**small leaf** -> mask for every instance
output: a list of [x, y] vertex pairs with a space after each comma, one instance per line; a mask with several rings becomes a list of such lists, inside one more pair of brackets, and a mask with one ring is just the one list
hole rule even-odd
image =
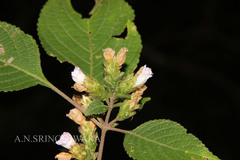
[[12, 25], [5, 22], [0, 22], [0, 91], [5, 91], [3, 92], [20, 90], [26, 88], [39, 84], [45, 85], [49, 83], [45, 78], [42, 72], [40, 64], [40, 56], [39, 52], [38, 47], [35, 41], [31, 36], [26, 34], [18, 28]]
[[144, 104], [151, 100], [151, 98], [149, 97], [145, 97], [143, 98], [142, 98], [139, 109], [141, 110], [143, 108]]
[[104, 105], [104, 103], [102, 101], [98, 100], [93, 102], [87, 107], [85, 114], [87, 116], [93, 115], [96, 114], [101, 114], [107, 111], [108, 109], [108, 107]]
[[[117, 52], [121, 48], [126, 47], [128, 50], [127, 54], [125, 71], [129, 73], [133, 72], [137, 65], [142, 47], [140, 36], [133, 22], [134, 16], [134, 12], [130, 6], [123, 0], [106, 0], [102, 3], [97, 3], [90, 18], [82, 18], [82, 15], [76, 12], [73, 8], [70, 0], [48, 0], [41, 12], [38, 24], [38, 32], [42, 45], [49, 55], [56, 56], [58, 60], [62, 62], [66, 61], [81, 68], [86, 75], [92, 76], [101, 81], [103, 78], [103, 63], [104, 59], [102, 50], [109, 47], [113, 49]], [[126, 38], [120, 38], [117, 36], [121, 35], [126, 27], [128, 32]]]
[[220, 160], [210, 152], [204, 145], [201, 141], [191, 134], [187, 134], [185, 129], [179, 124], [175, 122], [168, 120], [154, 120], [145, 123], [136, 128], [137, 129], [132, 130], [132, 134], [126, 134], [124, 141], [124, 147], [130, 157], [139, 160]]

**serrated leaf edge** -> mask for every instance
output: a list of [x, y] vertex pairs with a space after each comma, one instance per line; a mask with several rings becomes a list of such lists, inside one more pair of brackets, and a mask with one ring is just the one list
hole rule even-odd
[[[205, 147], [206, 150], [211, 153], [207, 147], [203, 144], [201, 140], [200, 140], [192, 134], [191, 133], [187, 133], [187, 129], [185, 128], [180, 124], [171, 120], [167, 119], [154, 119], [156, 120], [151, 120], [144, 123], [132, 130], [132, 131], [142, 126], [142, 125], [146, 125], [146, 123], [148, 123], [158, 121], [167, 121], [164, 123], [170, 122], [176, 124], [178, 126], [179, 126], [185, 131], [184, 134], [190, 135], [194, 138], [200, 141], [198, 142], [201, 142], [201, 146], [204, 147]], [[168, 145], [157, 142], [154, 141], [139, 135], [135, 133], [130, 131], [129, 134], [131, 134], [142, 139], [146, 140], [146, 141], [161, 145], [161, 146], [172, 149], [178, 151], [182, 151], [180, 152], [186, 153], [185, 150], [183, 150], [169, 146]], [[125, 151], [127, 152], [129, 156], [131, 155], [131, 151], [126, 149], [124, 146]], [[202, 156], [200, 155], [195, 153], [189, 152], [188, 153], [198, 156]], [[126, 133], [125, 137], [127, 135]], [[213, 155], [213, 156], [217, 157], [214, 155]]]

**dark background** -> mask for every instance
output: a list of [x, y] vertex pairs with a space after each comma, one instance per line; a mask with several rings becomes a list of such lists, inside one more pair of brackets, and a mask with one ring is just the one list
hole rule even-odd
[[[132, 119], [121, 123], [120, 128], [132, 129], [144, 122], [154, 119], [168, 119], [178, 122], [196, 136], [216, 155], [221, 159], [228, 160], [234, 160], [238, 158], [239, 131], [240, 81], [239, 77], [240, 43], [240, 0], [217, 0], [183, 1], [176, 0], [154, 1], [127, 0], [134, 9], [136, 14], [135, 22], [142, 37], [143, 43], [143, 48], [140, 65], [146, 64], [153, 69], [154, 75], [147, 83], [148, 89], [144, 96], [149, 96], [153, 99], [145, 105], [144, 109]], [[60, 147], [51, 142], [47, 143], [24, 143], [14, 142], [17, 136], [30, 135], [58, 135], [67, 130], [73, 134], [78, 134], [77, 126], [65, 116], [72, 107], [69, 103], [48, 88], [37, 86], [22, 91], [7, 93], [0, 93], [0, 119], [1, 155], [7, 159], [52, 159], [60, 151]], [[19, 27], [26, 33], [30, 34], [39, 42], [36, 30], [36, 26], [38, 15], [46, 0], [8, 0], [0, 4], [0, 20], [13, 24]], [[48, 79], [61, 90], [71, 97], [73, 93], [70, 73], [73, 69], [72, 65], [65, 63], [61, 64], [54, 58], [48, 56], [40, 46], [43, 72]], [[106, 141], [103, 159], [128, 159], [122, 146], [123, 134], [109, 132]], [[74, 7], [86, 17], [93, 5], [93, 0], [73, 0]]]

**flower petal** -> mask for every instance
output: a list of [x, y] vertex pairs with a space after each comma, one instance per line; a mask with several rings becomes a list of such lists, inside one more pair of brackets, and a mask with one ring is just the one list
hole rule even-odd
[[73, 71], [71, 72], [72, 78], [76, 83], [84, 84], [83, 83], [86, 76], [81, 70], [79, 67], [75, 67]]
[[60, 145], [68, 149], [69, 149], [76, 144], [76, 143], [72, 136], [69, 132], [65, 132], [61, 135], [60, 139], [55, 143], [58, 145]]
[[140, 68], [140, 70], [141, 72], [137, 74], [138, 76], [134, 86], [135, 87], [141, 86], [146, 83], [147, 80], [152, 77], [152, 73], [153, 75], [151, 68], [150, 68], [145, 65], [144, 66]]

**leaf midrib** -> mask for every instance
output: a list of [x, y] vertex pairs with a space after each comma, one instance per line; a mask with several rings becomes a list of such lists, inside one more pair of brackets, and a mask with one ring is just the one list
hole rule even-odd
[[93, 70], [93, 60], [92, 45], [91, 33], [90, 26], [90, 19], [87, 19], [88, 34], [89, 42], [89, 47], [90, 61], [90, 69], [89, 73], [90, 72], [89, 74], [92, 78]]
[[0, 63], [1, 62], [7, 65], [8, 66], [12, 67], [26, 74], [27, 75], [28, 75], [36, 79], [45, 84], [49, 86], [49, 82], [45, 79], [38, 76], [30, 72], [15, 65], [11, 63], [9, 64], [4, 61], [5, 60], [0, 59]]
[[[185, 150], [184, 150], [170, 146], [159, 142], [157, 142], [149, 138], [147, 138], [143, 136], [142, 136], [130, 131], [128, 134], [132, 134], [132, 135], [144, 140], [146, 140], [148, 142], [154, 143], [160, 146], [168, 148], [173, 150], [180, 151], [184, 153], [185, 153]], [[188, 152], [188, 154], [192, 154], [198, 156], [202, 157], [201, 156], [201, 155], [191, 152]], [[187, 134], [186, 132], [185, 134]], [[183, 133], [182, 135], [184, 135]]]

